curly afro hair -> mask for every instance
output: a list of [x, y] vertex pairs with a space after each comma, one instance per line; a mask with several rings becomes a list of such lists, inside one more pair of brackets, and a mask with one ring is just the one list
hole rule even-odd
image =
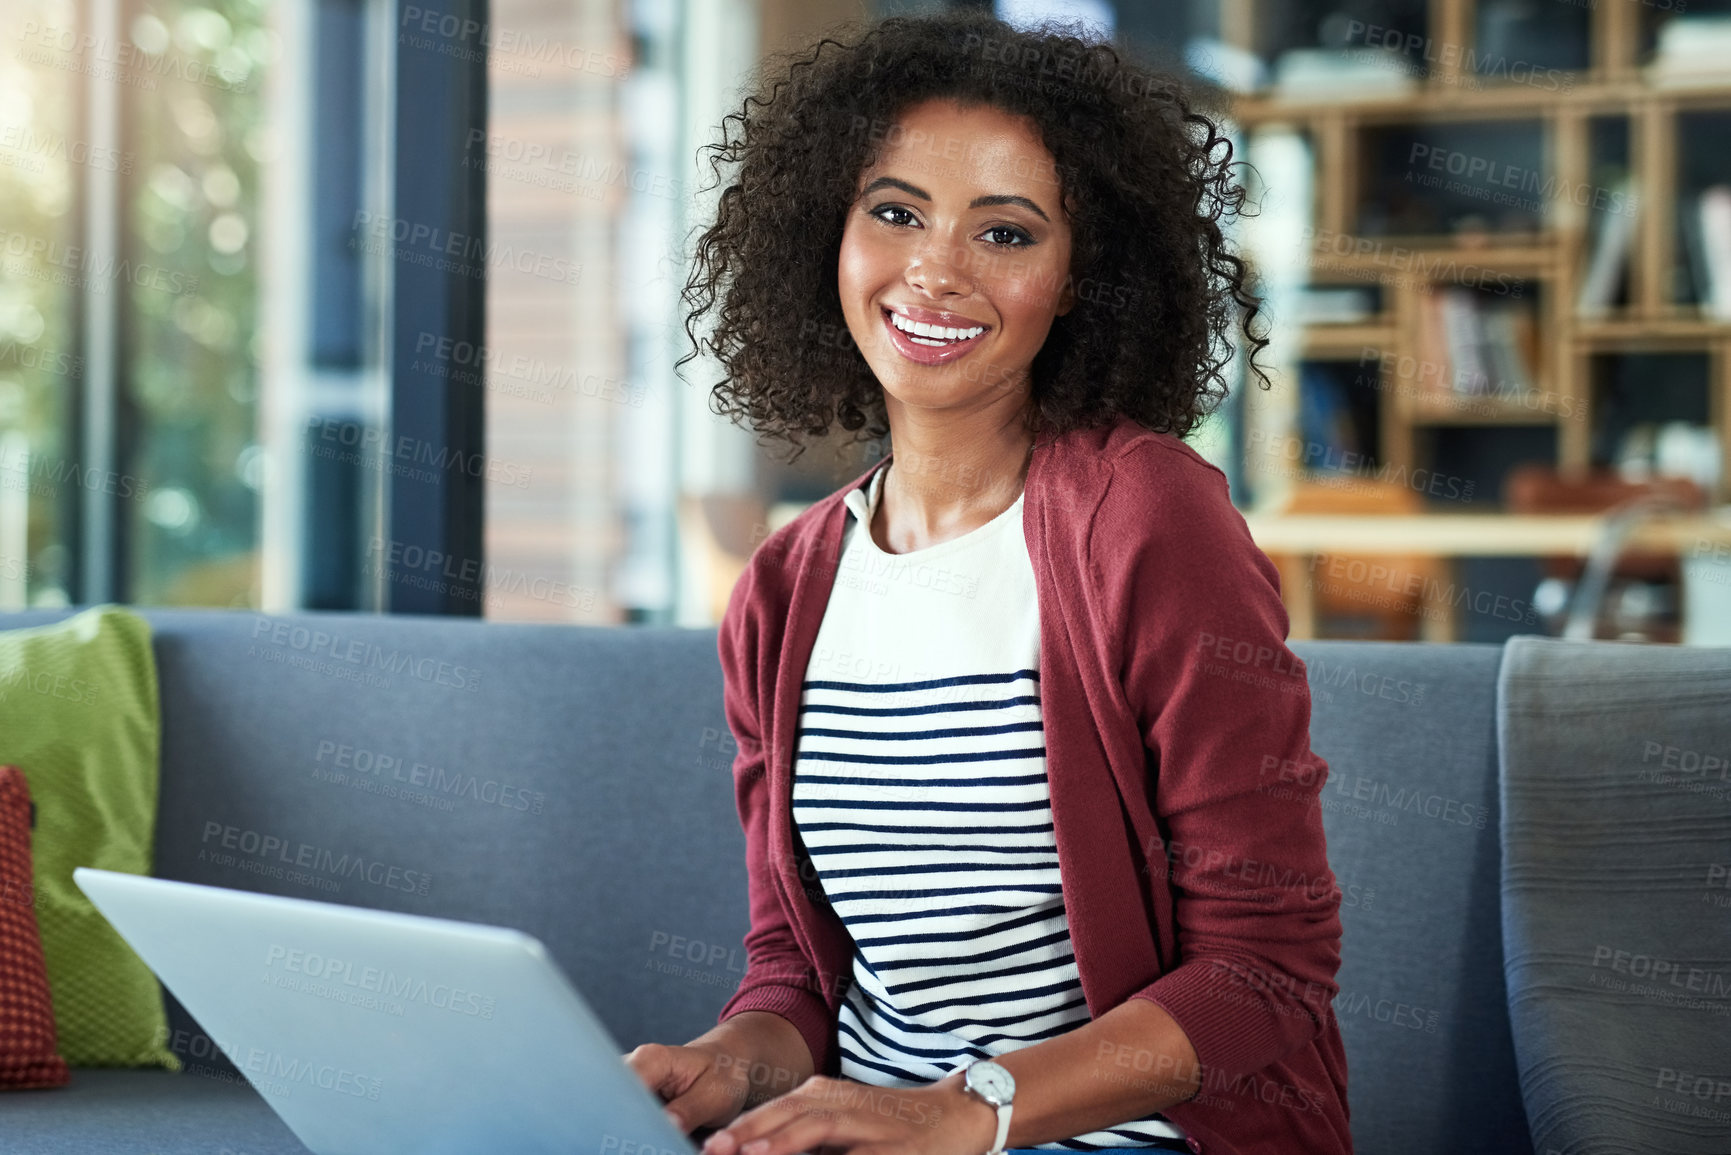
[[[1269, 378], [1254, 358], [1269, 340], [1252, 329], [1260, 308], [1245, 260], [1229, 250], [1219, 222], [1244, 208], [1245, 189], [1233, 180], [1232, 144], [1179, 81], [1125, 57], [1110, 44], [1068, 35], [1049, 22], [1037, 30], [1018, 29], [977, 9], [932, 16], [886, 18], [862, 30], [848, 25], [803, 52], [773, 55], [763, 65], [757, 90], [722, 121], [721, 143], [703, 146], [718, 184], [723, 162], [737, 171], [719, 196], [714, 222], [699, 236], [683, 297], [690, 351], [675, 363], [676, 370], [708, 347], [726, 372], [711, 392], [712, 410], [804, 450], [804, 437], [826, 438], [833, 422], [862, 440], [884, 438], [889, 432], [883, 389], [849, 334], [838, 291], [838, 253], [860, 174], [871, 164], [899, 113], [931, 98], [992, 107], [1031, 119], [1052, 158], [1072, 231], [1072, 286], [1109, 286], [1109, 291], [1079, 292], [1073, 309], [1056, 319], [1031, 367], [1030, 427], [1059, 433], [1129, 418], [1152, 430], [1186, 436], [1225, 396], [1235, 323], [1250, 348], [1247, 361], [1266, 389]], [[713, 328], [701, 342], [695, 329], [713, 309]]]

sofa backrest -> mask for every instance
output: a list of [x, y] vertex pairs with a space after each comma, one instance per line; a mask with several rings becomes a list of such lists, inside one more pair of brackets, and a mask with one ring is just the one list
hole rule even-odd
[[1531, 1152], [1509, 1025], [1501, 939], [1498, 781], [1495, 700], [1502, 646], [1487, 644], [1297, 642], [1290, 647], [1305, 662], [1312, 698], [1311, 747], [1330, 764], [1321, 798], [1330, 862], [1342, 890], [1343, 954], [1335, 1011], [1348, 1052], [1350, 1122], [1358, 1151], [1410, 1154]]
[[[626, 1050], [643, 1041], [682, 1042], [708, 1029], [744, 971], [745, 851], [732, 792], [733, 745], [724, 722], [715, 630], [516, 625], [427, 617], [151, 609], [164, 730], [156, 873], [167, 878], [515, 927], [541, 938]], [[1313, 693], [1312, 745], [1332, 769], [1322, 797], [1331, 861], [1343, 890], [1344, 958], [1336, 1010], [1347, 1046], [1353, 1128], [1360, 1150], [1422, 1155], [1458, 1149], [1528, 1151], [1504, 996], [1499, 924], [1494, 701], [1500, 646], [1294, 642]], [[178, 1050], [198, 1045], [191, 1020], [170, 1003]], [[62, 614], [0, 615], [0, 629], [42, 622]]]
[[[715, 630], [516, 625], [430, 617], [326, 614], [271, 617], [247, 612], [147, 609], [157, 659], [163, 733], [155, 873], [164, 878], [519, 928], [542, 940], [626, 1050], [643, 1041], [683, 1041], [708, 1028], [745, 969], [742, 939], [748, 924], [743, 840], [732, 792], [733, 747], [723, 715]], [[191, 1020], [171, 1002], [173, 1044], [211, 1062]], [[57, 615], [0, 615], [0, 628], [39, 623]]]

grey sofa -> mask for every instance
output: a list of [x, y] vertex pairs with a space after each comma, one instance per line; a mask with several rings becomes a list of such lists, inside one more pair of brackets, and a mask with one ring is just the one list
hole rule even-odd
[[[540, 938], [597, 1009], [624, 1051], [643, 1041], [682, 1042], [708, 1029], [743, 972], [746, 886], [714, 630], [524, 626], [429, 618], [145, 610], [154, 629], [164, 731], [156, 874], [168, 878], [516, 927]], [[1323, 796], [1331, 862], [1343, 889], [1344, 959], [1336, 1008], [1349, 1052], [1352, 1127], [1360, 1153], [1531, 1152], [1506, 1005], [1500, 934], [1496, 698], [1502, 646], [1299, 642], [1313, 697], [1312, 745], [1332, 766]], [[140, 1155], [287, 1155], [305, 1150], [171, 999], [172, 1041], [186, 1072], [77, 1070], [70, 1088], [0, 1096], [0, 1151], [32, 1155], [136, 1152]], [[426, 891], [348, 879], [335, 894], [204, 856], [249, 832], [366, 856], [430, 877]], [[42, 623], [61, 614], [0, 614], [0, 629]]]

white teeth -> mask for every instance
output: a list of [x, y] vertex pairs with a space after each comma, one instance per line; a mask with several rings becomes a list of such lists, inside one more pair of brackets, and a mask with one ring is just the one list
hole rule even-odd
[[897, 328], [909, 334], [911, 339], [928, 338], [920, 344], [942, 344], [961, 339], [971, 339], [986, 331], [983, 326], [960, 329], [934, 326], [921, 322], [914, 322], [891, 310], [890, 315], [892, 324]]

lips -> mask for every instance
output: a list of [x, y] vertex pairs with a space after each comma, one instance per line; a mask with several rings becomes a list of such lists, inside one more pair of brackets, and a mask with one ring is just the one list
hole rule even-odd
[[991, 330], [990, 326], [982, 326], [979, 322], [954, 314], [914, 308], [899, 310], [905, 319], [940, 327], [961, 329], [978, 327], [983, 330], [975, 336], [965, 339], [946, 340], [941, 344], [927, 344], [929, 338], [921, 339], [896, 327], [890, 309], [881, 309], [882, 321], [892, 344], [902, 356], [919, 364], [932, 365], [947, 363], [965, 355], [978, 345]]

